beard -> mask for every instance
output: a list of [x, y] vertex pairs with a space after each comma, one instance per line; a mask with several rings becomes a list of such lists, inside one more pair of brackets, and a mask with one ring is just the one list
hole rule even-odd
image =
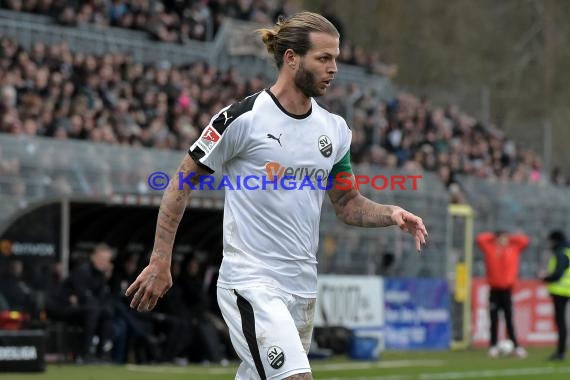
[[305, 69], [304, 64], [301, 62], [299, 69], [295, 75], [294, 80], [296, 87], [308, 98], [314, 97], [318, 97], [324, 95], [325, 90], [319, 88], [316, 82], [315, 75], [310, 71]]

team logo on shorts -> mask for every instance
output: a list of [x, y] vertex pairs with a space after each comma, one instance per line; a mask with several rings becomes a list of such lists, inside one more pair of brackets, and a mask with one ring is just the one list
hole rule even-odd
[[268, 349], [267, 353], [267, 357], [270, 364], [272, 368], [277, 369], [281, 368], [283, 365], [285, 361], [285, 356], [283, 351], [280, 347], [276, 346], [273, 346]]
[[325, 135], [321, 135], [318, 140], [318, 146], [321, 153], [324, 157], [330, 157], [332, 153], [333, 149], [332, 143], [331, 139], [327, 136]]

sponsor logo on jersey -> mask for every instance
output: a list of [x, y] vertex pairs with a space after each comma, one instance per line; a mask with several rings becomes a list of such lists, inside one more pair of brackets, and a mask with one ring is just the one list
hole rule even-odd
[[285, 355], [283, 351], [280, 347], [277, 346], [273, 346], [268, 349], [267, 354], [267, 358], [269, 363], [272, 368], [277, 369], [281, 368], [283, 365], [285, 361]]
[[285, 177], [290, 177], [290, 179], [298, 180], [302, 180], [308, 177], [312, 181], [316, 181], [320, 180], [322, 182], [327, 180], [329, 175], [329, 170], [320, 168], [310, 167], [287, 167], [277, 162], [270, 161], [266, 163], [265, 167], [268, 180], [271, 181]]
[[197, 143], [200, 148], [207, 154], [211, 152], [220, 139], [221, 138], [220, 134], [211, 126], [208, 126], [202, 133], [200, 138]]
[[321, 135], [318, 140], [318, 147], [322, 155], [327, 158], [331, 156], [333, 149], [332, 141], [329, 137], [325, 135]]

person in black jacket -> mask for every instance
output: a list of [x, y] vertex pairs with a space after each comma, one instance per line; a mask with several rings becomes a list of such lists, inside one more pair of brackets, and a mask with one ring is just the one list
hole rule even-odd
[[184, 302], [181, 306], [182, 312], [191, 323], [191, 346], [188, 350], [192, 353], [198, 353], [197, 358], [201, 361], [206, 360], [211, 362], [223, 364], [226, 363], [224, 348], [214, 324], [210, 310], [209, 302], [204, 285], [204, 280], [201, 262], [197, 258], [192, 255], [188, 255], [182, 263], [182, 269], [179, 281], [181, 295]]
[[7, 273], [3, 273], [0, 279], [0, 294], [2, 294], [7, 302], [10, 310], [23, 312], [28, 314], [33, 317], [37, 317], [38, 312], [37, 297], [36, 291], [32, 287], [24, 278], [23, 274], [24, 270], [24, 265], [22, 261], [17, 259], [12, 259], [8, 262], [7, 269]]
[[113, 347], [113, 306], [108, 280], [113, 269], [112, 258], [112, 250], [106, 245], [100, 244], [91, 253], [88, 261], [76, 267], [55, 292], [49, 296], [46, 308], [48, 318], [81, 325], [84, 330], [84, 337], [82, 350], [79, 354], [89, 360], [98, 355], [102, 357], [108, 357]]
[[[152, 312], [144, 313], [138, 313], [128, 307], [130, 301], [124, 294], [129, 284], [137, 277], [140, 255], [136, 253], [126, 253], [128, 254], [118, 255], [113, 275], [110, 281], [114, 306], [115, 322], [119, 321], [124, 324], [126, 328], [124, 346], [115, 346], [115, 353], [114, 358], [117, 363], [126, 363], [129, 357], [129, 352], [133, 351], [136, 364], [142, 364], [160, 361], [159, 339], [157, 338], [155, 333], [158, 322], [168, 318], [167, 316]], [[180, 339], [179, 335], [174, 332], [174, 339]]]
[[552, 255], [548, 264], [548, 273], [540, 273], [539, 276], [547, 285], [548, 289], [553, 301], [555, 316], [555, 320], [558, 332], [558, 343], [556, 352], [550, 356], [549, 360], [558, 361], [563, 360], [565, 356], [567, 335], [566, 314], [567, 303], [570, 298], [570, 246], [565, 235], [562, 231], [554, 231], [549, 234], [549, 239]]

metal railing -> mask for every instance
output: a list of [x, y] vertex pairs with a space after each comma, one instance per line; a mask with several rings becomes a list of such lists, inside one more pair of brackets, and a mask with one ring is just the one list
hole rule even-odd
[[[4, 163], [0, 178], [0, 229], [17, 212], [36, 202], [71, 197], [105, 203], [117, 197], [147, 197], [154, 198], [151, 203], [158, 207], [162, 193], [151, 189], [147, 181], [150, 174], [157, 171], [173, 175], [185, 153], [177, 151], [164, 151], [145, 148], [100, 144], [83, 141], [18, 136], [0, 133], [0, 161]], [[412, 238], [394, 227], [380, 230], [347, 227], [338, 221], [329, 201], [325, 200], [322, 213], [320, 263], [322, 272], [359, 273], [378, 273], [381, 269], [382, 254], [392, 252], [397, 259], [396, 272], [402, 274], [440, 276], [445, 269], [445, 240], [447, 193], [437, 178], [424, 173], [422, 179], [417, 181], [417, 191], [407, 190], [393, 190], [377, 191], [368, 186], [362, 188], [363, 193], [373, 199], [383, 203], [398, 204], [423, 216], [430, 231], [430, 244], [421, 256], [415, 256]], [[379, 174], [386, 176], [411, 174], [400, 171], [389, 171], [367, 166], [357, 166], [354, 173], [372, 176]], [[222, 201], [223, 191], [202, 190], [194, 193], [193, 198]]]
[[[149, 188], [148, 178], [151, 173], [160, 171], [172, 176], [185, 152], [101, 144], [83, 141], [30, 137], [0, 134], [0, 226], [5, 225], [9, 218], [32, 203], [65, 197], [81, 197], [89, 200], [106, 202], [117, 197], [151, 197], [155, 206], [159, 204], [162, 192]], [[330, 202], [326, 199], [323, 205], [320, 235], [319, 266], [322, 273], [389, 273], [394, 275], [411, 276], [445, 277], [447, 273], [447, 223], [449, 194], [437, 177], [430, 173], [411, 173], [366, 165], [354, 166], [355, 174], [374, 176], [379, 174], [384, 176], [421, 174], [422, 178], [417, 181], [417, 188], [375, 190], [367, 184], [360, 189], [364, 195], [383, 204], [397, 204], [421, 216], [430, 232], [428, 244], [420, 256], [416, 255], [412, 238], [395, 227], [380, 229], [366, 229], [347, 226], [338, 221]], [[530, 236], [531, 244], [521, 261], [521, 276], [533, 277], [546, 258], [546, 235], [553, 229], [570, 230], [570, 190], [549, 185], [531, 185], [508, 183], [495, 183], [472, 177], [461, 177], [460, 181], [475, 212], [475, 233], [499, 229], [514, 231], [520, 230]], [[200, 200], [213, 200], [221, 205], [223, 191], [197, 191], [193, 198]], [[481, 256], [476, 250], [474, 265], [474, 276], [485, 274]], [[395, 258], [393, 268], [383, 268], [383, 259], [388, 253]]]
[[[134, 147], [120, 147], [115, 145], [99, 144], [83, 141], [64, 141], [47, 138], [17, 136], [6, 134], [0, 134], [0, 160], [3, 164], [0, 170], [0, 226], [6, 223], [13, 214], [31, 204], [64, 197], [83, 198], [89, 200], [106, 202], [111, 201], [116, 197], [130, 195], [147, 198], [155, 204], [160, 201], [163, 192], [154, 190], [147, 184], [150, 173], [163, 172], [172, 177], [185, 153], [174, 151], [165, 151]], [[220, 192], [207, 191], [197, 193], [196, 197], [203, 198], [222, 199]]]
[[[467, 193], [469, 201], [475, 212], [475, 234], [485, 231], [505, 230], [511, 232], [522, 232], [528, 235], [531, 239], [530, 245], [521, 260], [520, 272], [523, 277], [536, 277], [536, 272], [539, 267], [543, 267], [548, 256], [547, 234], [554, 229], [570, 231], [570, 189], [553, 186], [549, 184], [527, 184], [508, 182], [491, 182], [480, 178], [463, 176], [459, 178], [461, 185]], [[474, 267], [475, 275], [483, 275], [485, 270], [481, 254], [475, 254]]]
[[[429, 243], [419, 256], [416, 252], [413, 238], [408, 234], [401, 232], [398, 227], [381, 228], [364, 228], [345, 226], [337, 220], [331, 204], [325, 200], [321, 222], [321, 234], [319, 260], [321, 273], [353, 273], [384, 274], [399, 276], [444, 277], [446, 270], [446, 243], [448, 194], [441, 182], [432, 173], [411, 173], [401, 170], [389, 170], [377, 167], [360, 165], [354, 167], [355, 174], [371, 176], [382, 175], [388, 178], [413, 174], [419, 174], [423, 177], [417, 181], [417, 190], [413, 190], [410, 183], [406, 186], [406, 190], [396, 189], [375, 190], [370, 186], [361, 187], [361, 192], [371, 199], [383, 204], [393, 204], [398, 205], [422, 217], [430, 234]], [[390, 269], [384, 267], [386, 256], [392, 256], [395, 261]]]

